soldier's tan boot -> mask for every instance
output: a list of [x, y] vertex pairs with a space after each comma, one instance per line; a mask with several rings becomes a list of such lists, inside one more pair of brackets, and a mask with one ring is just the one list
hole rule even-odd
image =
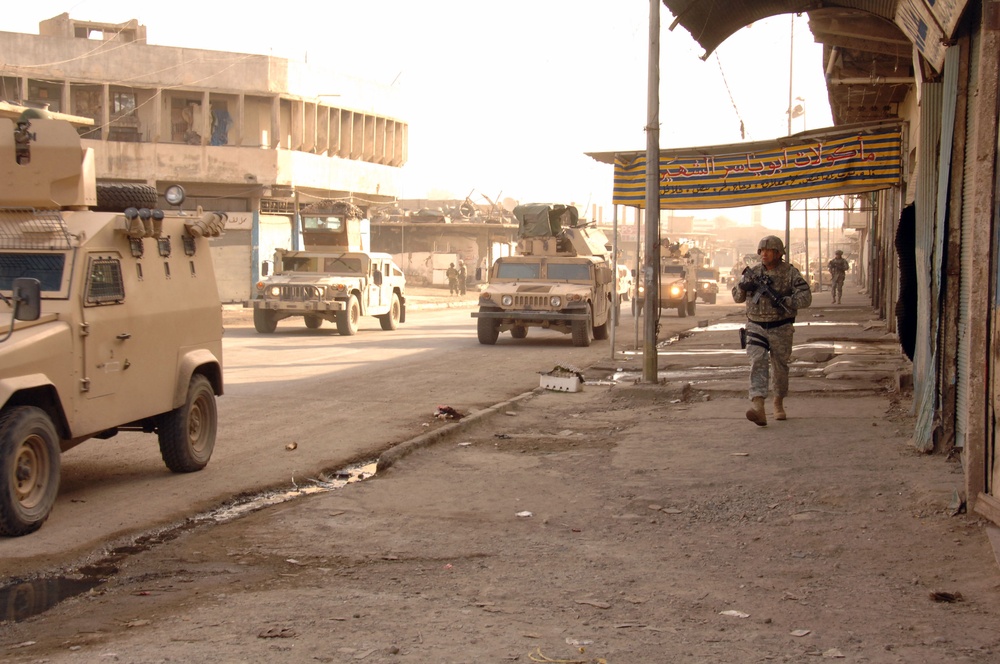
[[765, 426], [767, 423], [764, 404], [765, 400], [763, 397], [753, 397], [752, 401], [753, 406], [746, 411], [746, 418], [759, 426]]
[[785, 411], [783, 405], [783, 397], [777, 396], [773, 399], [774, 415], [776, 420], [782, 421], [787, 419]]

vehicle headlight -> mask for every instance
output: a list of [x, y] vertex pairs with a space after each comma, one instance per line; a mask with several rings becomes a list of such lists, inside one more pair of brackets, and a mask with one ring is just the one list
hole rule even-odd
[[681, 288], [675, 285], [676, 286], [671, 286], [670, 290], [671, 296], [675, 297], [680, 296], [682, 292]]
[[560, 308], [562, 304], [562, 297], [554, 295], [550, 297], [550, 305], [555, 308]]
[[267, 290], [267, 295], [271, 297], [280, 297], [280, 286], [272, 285]]
[[506, 307], [512, 306], [513, 302], [513, 296], [509, 294], [506, 294], [501, 297], [501, 305]]

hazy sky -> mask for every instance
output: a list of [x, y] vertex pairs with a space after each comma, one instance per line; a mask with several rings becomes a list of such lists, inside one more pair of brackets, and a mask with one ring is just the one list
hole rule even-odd
[[[409, 162], [405, 169], [403, 197], [464, 197], [472, 191], [475, 202], [500, 194], [520, 200], [602, 204], [609, 219], [613, 170], [583, 155], [587, 151], [645, 150], [649, 3], [645, 0], [508, 0], [499, 4], [462, 0], [329, 0], [325, 3], [290, 0], [268, 4], [212, 2], [128, 3], [108, 0], [34, 0], [4, 14], [0, 31], [36, 33], [39, 21], [67, 12], [75, 19], [118, 23], [134, 18], [147, 27], [148, 43], [280, 56], [325, 66], [399, 88], [410, 128]], [[791, 15], [778, 16], [742, 29], [703, 62], [701, 49], [684, 29], [667, 30], [674, 18], [661, 3], [660, 148], [741, 142], [740, 121], [744, 122], [747, 140], [761, 140], [787, 134]], [[808, 129], [830, 125], [820, 46], [814, 43], [804, 15], [795, 19], [793, 97], [804, 97]], [[806, 128], [801, 117], [793, 120], [793, 133]], [[731, 210], [727, 216], [743, 219], [746, 211]]]

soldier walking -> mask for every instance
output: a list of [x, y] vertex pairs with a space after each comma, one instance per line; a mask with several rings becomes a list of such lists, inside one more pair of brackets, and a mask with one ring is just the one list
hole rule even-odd
[[446, 273], [449, 286], [450, 294], [454, 295], [458, 293], [458, 277], [459, 273], [454, 263], [450, 263]]
[[746, 302], [747, 324], [745, 328], [746, 340], [745, 345], [751, 368], [749, 395], [753, 405], [746, 412], [746, 418], [759, 426], [766, 426], [765, 401], [769, 391], [769, 384], [773, 378], [774, 416], [776, 420], [786, 420], [783, 400], [788, 392], [788, 364], [792, 353], [793, 326], [798, 309], [809, 307], [813, 301], [809, 286], [797, 269], [789, 263], [782, 261], [784, 247], [780, 238], [772, 235], [760, 239], [757, 252], [762, 263], [745, 269], [740, 280], [732, 289], [732, 295], [736, 303]]
[[835, 258], [829, 261], [828, 266], [831, 278], [833, 303], [840, 303], [842, 298], [842, 294], [846, 273], [850, 267], [848, 261], [844, 259], [842, 250], [835, 250]]

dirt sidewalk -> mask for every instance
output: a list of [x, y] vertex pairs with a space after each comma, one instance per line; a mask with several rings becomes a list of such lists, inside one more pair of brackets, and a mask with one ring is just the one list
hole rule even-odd
[[9, 662], [240, 662], [807, 662], [819, 657], [861, 662], [993, 662], [1000, 654], [1000, 579], [982, 520], [948, 506], [963, 477], [957, 462], [912, 451], [909, 397], [895, 391], [896, 374], [907, 365], [860, 295], [848, 294], [840, 308], [816, 308], [800, 318], [788, 420], [758, 427], [745, 420], [746, 361], [736, 342], [737, 316], [676, 339], [659, 356], [664, 385], [604, 380], [640, 364], [626, 359], [591, 369], [580, 393], [537, 392], [452, 430], [435, 443], [401, 456], [371, 479], [260, 511], [221, 525], [180, 530], [144, 552], [129, 556], [109, 583], [23, 622], [0, 624], [0, 651]]

